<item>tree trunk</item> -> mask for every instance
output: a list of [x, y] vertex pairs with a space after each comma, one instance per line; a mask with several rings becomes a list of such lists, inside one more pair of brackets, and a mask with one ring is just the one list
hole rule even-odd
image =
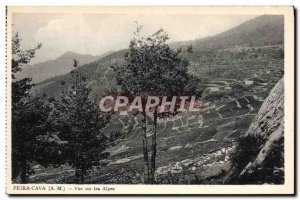
[[156, 148], [157, 144], [156, 140], [157, 134], [157, 116], [158, 118], [157, 111], [157, 107], [155, 107], [154, 114], [153, 113], [154, 118], [153, 123], [153, 127], [152, 144], [151, 148], [152, 152], [151, 157], [150, 176], [150, 181], [148, 181], [152, 184], [154, 183], [155, 175], [155, 171], [156, 165], [155, 165], [157, 149]]
[[21, 173], [20, 175], [21, 177], [21, 183], [23, 184], [28, 183], [27, 170], [27, 163], [25, 158], [21, 158], [21, 164], [20, 162], [21, 166], [20, 165], [21, 169]]
[[79, 184], [79, 178], [80, 176], [79, 169], [77, 166], [75, 169], [75, 180], [76, 184]]
[[149, 183], [149, 167], [148, 152], [148, 148], [147, 137], [146, 132], [147, 134], [147, 128], [146, 123], [147, 125], [147, 119], [146, 112], [142, 113], [144, 114], [144, 123], [142, 139], [143, 141], [143, 147], [144, 163], [144, 183], [147, 184]]
[[81, 171], [81, 184], [85, 183], [84, 182], [84, 168], [82, 166]]

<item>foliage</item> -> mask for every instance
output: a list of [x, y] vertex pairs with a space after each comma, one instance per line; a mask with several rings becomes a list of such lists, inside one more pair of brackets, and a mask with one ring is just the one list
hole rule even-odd
[[[125, 55], [125, 61], [124, 65], [114, 66], [112, 68], [116, 73], [117, 85], [121, 86], [122, 93], [130, 97], [134, 98], [134, 96], [142, 96], [144, 102], [148, 95], [165, 96], [181, 96], [187, 94], [195, 94], [197, 87], [197, 78], [188, 73], [189, 61], [181, 56], [182, 51], [181, 49], [175, 50], [177, 51], [172, 50], [166, 42], [169, 38], [168, 34], [161, 29], [146, 38], [140, 36], [142, 26], [137, 26], [134, 38], [130, 41], [129, 50]], [[143, 132], [142, 137], [144, 161], [144, 183], [154, 183], [155, 162], [156, 156], [156, 138], [157, 116], [161, 117], [168, 116], [163, 113], [159, 114], [156, 106], [153, 116], [154, 120], [153, 127], [153, 131], [151, 145], [152, 154], [150, 160], [148, 153], [149, 151], [147, 135], [147, 118], [145, 110], [142, 112], [144, 117], [143, 122]], [[192, 52], [192, 47], [189, 47], [187, 51]]]
[[35, 56], [35, 52], [41, 47], [41, 43], [34, 48], [27, 50], [21, 50], [21, 40], [17, 32], [12, 39], [12, 119], [12, 178], [13, 180], [19, 176], [22, 183], [27, 183], [29, 180], [29, 175], [33, 174], [32, 164], [37, 163], [45, 166], [52, 165], [56, 165], [59, 161], [56, 159], [59, 152], [55, 149], [58, 141], [53, 132], [49, 115], [52, 109], [50, 104], [43, 98], [32, 98], [30, 95], [30, 90], [32, 87], [31, 78], [25, 78], [20, 80], [16, 80], [16, 74], [22, 71], [23, 65], [29, 63], [31, 59]]
[[57, 166], [60, 162], [59, 158], [60, 150], [58, 152], [59, 140], [54, 132], [49, 115], [52, 110], [50, 104], [41, 98], [36, 98], [22, 103], [22, 108], [13, 110], [12, 131], [12, 179], [16, 178], [20, 173], [21, 177], [21, 182], [24, 183], [29, 181], [29, 175], [31, 175], [35, 172], [32, 168], [32, 163], [37, 163], [45, 167], [50, 165]]
[[25, 78], [20, 80], [16, 80], [16, 73], [22, 71], [22, 66], [25, 64], [29, 63], [31, 59], [35, 57], [35, 53], [40, 47], [41, 49], [41, 44], [38, 44], [35, 48], [27, 50], [21, 50], [21, 40], [19, 37], [18, 33], [17, 33], [13, 36], [12, 41], [12, 60], [11, 64], [12, 70], [12, 80], [13, 78], [12, 87], [12, 104], [13, 108], [18, 106], [22, 106], [22, 101], [29, 97], [29, 91], [33, 85], [30, 83], [31, 79], [32, 78]]
[[22, 65], [25, 64], [29, 63], [32, 58], [34, 58], [36, 51], [41, 48], [42, 45], [39, 43], [35, 48], [26, 50], [21, 50], [20, 48], [21, 44], [21, 40], [19, 37], [18, 33], [16, 33], [12, 38], [12, 56], [13, 54], [12, 61], [12, 68], [13, 78], [15, 78], [14, 74], [20, 71], [22, 71]]
[[125, 55], [125, 64], [121, 66], [113, 66], [113, 68], [117, 73], [116, 80], [117, 78], [117, 84], [121, 86], [122, 90], [125, 94], [146, 96], [151, 95], [182, 95], [190, 91], [195, 91], [197, 84], [197, 79], [188, 73], [188, 69], [189, 63], [187, 59], [181, 57], [182, 50], [180, 49], [173, 51], [166, 42], [170, 37], [161, 29], [159, 30], [152, 35], [146, 38], [140, 36], [141, 27], [140, 25], [135, 33], [135, 37], [130, 41], [129, 50]]
[[108, 155], [102, 152], [106, 149], [106, 145], [108, 138], [103, 134], [102, 130], [108, 121], [108, 117], [101, 116], [95, 104], [89, 100], [89, 96], [90, 90], [87, 86], [86, 79], [77, 68], [78, 62], [74, 59], [74, 70], [70, 73], [72, 74], [70, 82], [66, 83], [68, 86], [66, 90], [62, 92], [61, 96], [55, 101], [55, 124], [59, 134], [59, 138], [65, 143], [65, 147], [63, 149], [63, 160], [73, 168], [75, 169], [75, 173], [76, 183], [84, 183], [84, 175], [86, 175], [89, 170], [98, 165], [100, 160], [107, 157]]
[[255, 171], [255, 176], [249, 176], [237, 177], [248, 163], [254, 161], [261, 149], [263, 144], [264, 144], [265, 140], [261, 135], [255, 135], [249, 134], [246, 136], [240, 137], [237, 142], [237, 145], [234, 152], [231, 155], [231, 161], [234, 171], [230, 178], [229, 183], [234, 184], [262, 184], [267, 183], [278, 184], [282, 184], [284, 181], [284, 174], [283, 170], [284, 164], [283, 153], [284, 145], [283, 138], [279, 142], [274, 144], [273, 151], [269, 154], [264, 163], [263, 166]]
[[259, 152], [263, 144], [264, 140], [261, 136], [256, 136], [249, 134], [245, 136], [243, 136], [238, 138], [237, 143], [237, 147], [236, 145], [235, 150], [231, 155], [231, 161], [234, 168], [235, 166], [236, 171], [239, 172], [251, 161], [255, 159]]

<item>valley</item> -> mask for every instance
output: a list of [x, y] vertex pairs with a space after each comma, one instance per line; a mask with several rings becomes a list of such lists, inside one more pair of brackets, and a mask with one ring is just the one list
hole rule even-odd
[[[186, 43], [177, 43], [183, 50], [182, 56], [186, 57], [190, 62], [189, 73], [199, 78], [198, 87], [201, 91], [201, 105], [200, 110], [197, 114], [181, 113], [175, 116], [159, 119], [158, 124], [157, 138], [156, 179], [157, 184], [212, 184], [221, 183], [224, 177], [230, 168], [229, 155], [238, 137], [246, 133], [250, 125], [270, 91], [284, 75], [284, 45], [280, 33], [276, 32], [274, 37], [263, 37], [265, 41], [240, 44], [241, 38], [246, 37], [237, 29], [233, 29], [231, 38], [237, 37], [239, 43], [234, 44], [232, 38], [228, 44], [222, 40], [230, 35], [228, 31], [222, 35], [215, 36], [214, 44], [218, 44], [215, 49], [202, 48], [201, 44], [205, 47], [207, 42], [194, 41], [193, 46], [195, 47], [191, 53], [185, 53]], [[108, 138], [112, 138], [109, 148], [105, 151], [111, 154], [107, 159], [101, 161], [101, 165], [95, 168], [85, 179], [85, 183], [112, 184], [137, 184], [142, 183], [143, 158], [141, 138], [142, 126], [142, 117], [131, 115], [123, 116], [113, 115], [111, 121], [103, 131]], [[123, 64], [125, 54], [127, 49], [112, 53], [90, 63], [85, 64], [79, 68], [86, 76], [89, 81], [89, 85], [92, 91], [90, 98], [97, 102], [106, 94], [112, 91], [119, 91], [111, 66]], [[39, 167], [35, 174], [30, 177], [31, 183], [72, 183], [74, 171], [66, 165], [59, 168], [46, 168]], [[33, 88], [33, 95], [40, 96], [44, 94], [48, 97], [58, 96], [65, 86], [60, 82], [69, 80], [70, 74], [66, 74], [42, 81]], [[147, 115], [147, 138], [151, 137], [153, 125], [153, 116]], [[255, 41], [255, 37], [247, 34], [248, 41]], [[262, 26], [258, 19], [254, 27]], [[269, 27], [276, 27], [277, 21], [273, 22]], [[270, 36], [273, 30], [269, 30], [266, 35]]]

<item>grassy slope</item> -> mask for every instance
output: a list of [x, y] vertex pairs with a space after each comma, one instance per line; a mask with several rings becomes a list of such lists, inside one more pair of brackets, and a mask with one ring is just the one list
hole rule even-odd
[[[259, 108], [263, 100], [277, 81], [282, 77], [283, 65], [283, 51], [280, 45], [273, 46], [235, 47], [203, 51], [195, 49], [193, 53], [187, 55], [191, 63], [189, 71], [201, 79], [199, 86], [205, 91], [202, 100], [202, 112], [194, 118], [183, 116], [179, 119], [161, 121], [160, 126], [161, 131], [158, 135], [158, 150], [157, 167], [161, 167], [187, 159], [191, 159], [210, 154], [218, 150], [231, 145], [234, 139], [245, 132]], [[107, 161], [111, 165], [99, 168], [88, 176], [86, 182], [91, 183], [141, 183], [142, 156], [141, 143], [140, 137], [141, 127], [139, 120], [134, 129], [129, 133], [125, 127], [129, 120], [124, 118], [116, 118], [109, 127], [105, 130], [107, 134], [119, 130], [126, 134], [125, 139], [119, 139], [114, 146], [107, 150], [112, 154]], [[115, 87], [113, 78], [114, 74], [109, 70], [109, 66], [121, 62], [125, 51], [123, 50], [112, 54], [93, 63], [86, 65], [81, 68], [90, 80], [94, 98], [98, 99], [105, 88]], [[72, 171], [61, 171], [53, 169], [54, 173], [45, 176], [44, 171], [32, 178], [33, 182], [47, 181], [52, 182], [72, 182]], [[68, 79], [68, 75], [48, 80], [37, 86], [35, 92], [39, 93], [37, 88], [51, 96], [55, 94], [60, 87], [59, 81]], [[220, 92], [212, 93], [206, 92], [206, 88], [212, 84], [220, 88]], [[247, 77], [256, 80], [253, 86], [245, 86], [244, 81]], [[189, 172], [187, 177], [194, 177], [198, 172]], [[231, 87], [233, 91], [225, 91], [224, 86]], [[62, 173], [67, 174], [65, 178], [61, 178]], [[230, 35], [227, 31], [223, 39]], [[274, 37], [276, 43], [281, 42]], [[198, 178], [198, 182], [205, 181]], [[232, 32], [236, 35], [236, 29]]]

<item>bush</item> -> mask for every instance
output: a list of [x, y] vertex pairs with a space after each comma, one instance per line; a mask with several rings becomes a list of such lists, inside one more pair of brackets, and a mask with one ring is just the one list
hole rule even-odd
[[254, 161], [259, 153], [261, 149], [263, 144], [265, 143], [265, 139], [260, 135], [246, 135], [248, 136], [240, 137], [237, 142], [237, 145], [234, 152], [230, 155], [232, 165], [234, 172], [231, 177], [230, 184], [262, 184], [266, 183], [275, 184], [284, 184], [284, 143], [283, 138], [278, 142], [273, 144], [274, 148], [270, 154], [266, 158], [262, 166], [256, 170], [254, 175], [250, 176], [238, 177], [238, 176], [247, 164]]
[[240, 137], [238, 138], [236, 147], [232, 154], [230, 156], [231, 163], [234, 170], [235, 171], [231, 182], [237, 182], [237, 177], [247, 164], [255, 159], [259, 152], [264, 142], [263, 136], [259, 135], [256, 136], [248, 134], [250, 135]]

